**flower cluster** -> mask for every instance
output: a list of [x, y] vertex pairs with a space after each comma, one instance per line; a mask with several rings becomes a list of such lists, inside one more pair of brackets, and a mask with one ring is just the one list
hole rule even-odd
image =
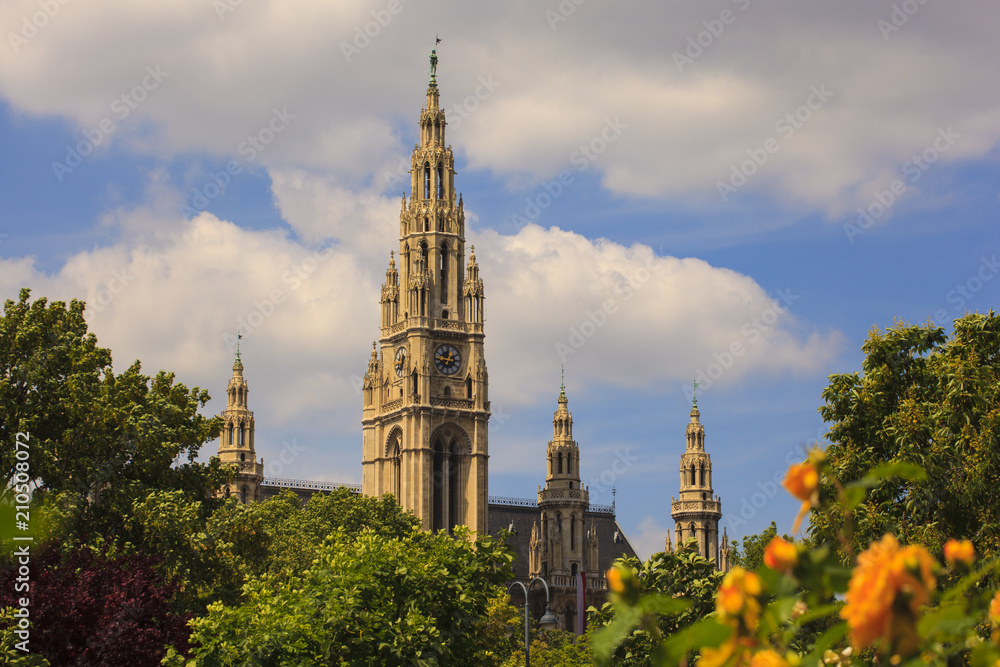
[[[714, 616], [680, 631], [689, 635], [669, 637], [659, 648], [661, 657], [653, 665], [679, 664], [692, 646], [701, 648], [696, 667], [851, 667], [854, 661], [867, 661], [874, 651], [881, 665], [967, 664], [971, 667], [1000, 667], [1000, 593], [986, 587], [1000, 575], [1000, 562], [996, 558], [980, 564], [972, 541], [952, 538], [943, 545], [943, 565], [921, 544], [901, 544], [895, 535], [887, 533], [857, 556], [856, 563], [848, 570], [842, 558], [852, 558], [850, 550], [838, 552], [835, 544], [806, 545], [775, 536], [765, 548], [762, 567], [754, 573], [737, 566], [725, 575], [716, 593]], [[842, 483], [835, 478], [822, 452], [813, 449], [806, 461], [791, 466], [782, 485], [802, 503], [792, 532], [797, 532], [802, 519], [814, 507], [838, 507], [849, 531], [851, 516], [866, 492], [884, 478], [913, 476], [923, 472], [911, 464], [884, 464], [861, 480]], [[612, 569], [607, 576], [614, 599], [627, 603], [632, 589], [632, 571]], [[827, 626], [823, 637], [813, 636], [817, 623]], [[938, 578], [951, 583], [946, 590], [938, 591]], [[821, 494], [821, 480], [833, 493]], [[808, 655], [797, 652], [804, 647], [813, 647]], [[638, 606], [644, 594], [635, 593]]]
[[[716, 667], [726, 664], [733, 656], [737, 656], [736, 664], [744, 665], [748, 662], [747, 657], [756, 644], [755, 638], [762, 609], [761, 603], [764, 590], [760, 577], [755, 572], [748, 572], [737, 565], [724, 578], [719, 588], [716, 598], [716, 617], [719, 622], [730, 627], [729, 639], [717, 648], [707, 648], [703, 649], [699, 667]], [[784, 661], [775, 654], [776, 658], [782, 662], [759, 662], [755, 655], [751, 662], [751, 666], [764, 667], [771, 665], [778, 667], [785, 667]]]
[[909, 655], [918, 648], [916, 625], [921, 607], [929, 601], [936, 584], [933, 572], [936, 568], [935, 560], [924, 547], [917, 545], [902, 547], [892, 534], [886, 534], [880, 542], [874, 543], [858, 559], [858, 565], [851, 578], [845, 604], [839, 615], [848, 622], [851, 639], [856, 648], [866, 648], [881, 639], [891, 654]]

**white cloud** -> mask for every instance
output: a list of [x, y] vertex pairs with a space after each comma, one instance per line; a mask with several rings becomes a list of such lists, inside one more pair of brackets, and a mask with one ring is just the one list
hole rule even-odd
[[[464, 103], [464, 118], [452, 111], [452, 138], [474, 168], [488, 168], [516, 183], [548, 178], [567, 166], [575, 150], [596, 138], [607, 118], [618, 118], [630, 127], [595, 162], [606, 188], [620, 194], [683, 199], [692, 205], [721, 206], [715, 184], [772, 136], [780, 146], [745, 186], [787, 204], [842, 216], [863, 202], [916, 151], [925, 149], [938, 127], [952, 126], [961, 138], [942, 161], [985, 156], [1000, 138], [1000, 89], [983, 85], [983, 64], [1000, 58], [1000, 45], [992, 33], [1000, 7], [986, 0], [961, 5], [925, 4], [898, 30], [883, 36], [876, 21], [890, 19], [891, 8], [855, 0], [831, 6], [792, 2], [726, 4], [735, 18], [680, 72], [674, 59], [719, 13], [698, 3], [653, 7], [646, 3], [586, 4], [552, 28], [542, 5], [496, 5], [472, 11], [460, 2], [435, 2], [430, 12], [406, 3], [348, 63], [343, 51], [383, 8], [360, 2], [300, 2], [293, 13], [281, 2], [242, 3], [220, 18], [211, 4], [198, 0], [158, 3], [68, 3], [11, 56], [0, 61], [0, 91], [21, 113], [64, 116], [86, 130], [109, 116], [117, 123], [113, 141], [164, 157], [188, 151], [232, 156], [245, 139], [265, 128], [274, 108], [287, 108], [297, 118], [258, 158], [267, 167], [327, 169], [349, 188], [365, 182], [404, 150], [400, 126], [413, 123], [414, 100], [422, 100], [427, 34], [443, 33], [439, 74], [445, 108]], [[122, 121], [112, 111], [113, 100], [142, 82], [147, 66], [160, 66], [170, 75]], [[813, 86], [825, 86], [834, 94], [790, 137], [776, 131], [775, 122], [805, 103]], [[0, 33], [19, 32], [38, 8], [36, 0], [16, 0], [0, 9]], [[483, 90], [480, 76], [498, 83]]]
[[645, 562], [653, 553], [664, 552], [668, 529], [659, 525], [658, 521], [651, 515], [645, 515], [638, 524], [636, 533], [628, 536], [629, 541], [639, 558]]
[[[170, 368], [191, 384], [217, 386], [232, 356], [231, 339], [238, 326], [244, 330], [244, 351], [264, 383], [255, 387], [255, 398], [277, 424], [319, 414], [327, 424], [350, 433], [358, 417], [360, 401], [354, 382], [366, 363], [370, 341], [378, 336], [377, 300], [388, 252], [397, 243], [394, 200], [370, 194], [354, 196], [329, 181], [299, 173], [274, 175], [276, 199], [300, 241], [281, 230], [247, 230], [206, 213], [185, 221], [175, 211], [179, 196], [158, 172], [150, 176], [149, 202], [135, 209], [110, 211], [104, 224], [121, 230], [119, 242], [72, 255], [54, 276], [38, 272], [31, 258], [0, 260], [0, 287], [11, 296], [24, 284], [51, 298], [81, 297], [88, 302], [88, 320], [102, 343], [114, 350], [119, 368], [139, 357], [149, 370]], [[839, 351], [840, 333], [809, 331], [789, 310], [747, 276], [697, 260], [657, 256], [647, 245], [626, 246], [532, 224], [507, 237], [490, 230], [469, 236], [476, 246], [487, 295], [487, 354], [491, 369], [491, 401], [508, 409], [550, 398], [552, 383], [564, 361], [574, 382], [634, 389], [690, 379], [700, 369], [706, 371], [737, 342], [745, 348], [714, 381], [727, 385], [764, 373], [816, 373]], [[331, 236], [335, 242], [321, 250], [316, 241]]]

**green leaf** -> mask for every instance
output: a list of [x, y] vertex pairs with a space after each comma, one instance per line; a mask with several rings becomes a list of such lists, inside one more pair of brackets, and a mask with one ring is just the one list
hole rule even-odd
[[870, 478], [876, 481], [892, 477], [898, 477], [910, 481], [923, 481], [927, 480], [927, 473], [921, 466], [907, 462], [900, 461], [881, 464], [872, 469], [866, 477], [866, 480]]
[[705, 648], [716, 648], [728, 639], [732, 631], [731, 627], [721, 624], [714, 616], [700, 620], [676, 633], [662, 644], [672, 659], [678, 663], [688, 652]]

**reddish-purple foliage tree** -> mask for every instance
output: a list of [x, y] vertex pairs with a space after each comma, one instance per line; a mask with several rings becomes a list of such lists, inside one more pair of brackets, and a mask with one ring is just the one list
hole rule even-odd
[[[185, 654], [188, 650], [186, 618], [171, 611], [170, 601], [177, 587], [175, 583], [167, 582], [153, 569], [159, 558], [140, 554], [111, 557], [84, 547], [77, 548], [65, 557], [53, 546], [31, 556], [30, 612], [32, 621], [30, 651], [44, 656], [54, 665], [122, 666], [139, 667], [159, 665], [168, 644]], [[0, 568], [0, 606], [16, 605], [16, 599], [25, 593], [14, 593], [16, 566]]]

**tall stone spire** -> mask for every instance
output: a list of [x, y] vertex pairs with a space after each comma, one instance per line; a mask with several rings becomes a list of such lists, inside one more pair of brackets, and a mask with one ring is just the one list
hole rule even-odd
[[720, 565], [718, 525], [721, 515], [721, 500], [713, 494], [711, 458], [705, 450], [705, 430], [700, 421], [700, 413], [695, 402], [690, 413], [690, 421], [686, 429], [686, 447], [680, 461], [680, 499], [673, 499], [671, 515], [675, 523], [676, 542], [679, 547], [687, 539], [695, 539], [699, 553]]
[[227, 386], [227, 407], [222, 414], [224, 423], [219, 446], [219, 457], [222, 464], [232, 466], [235, 470], [235, 476], [231, 482], [223, 486], [220, 492], [226, 496], [235, 495], [244, 503], [259, 501], [259, 490], [263, 477], [263, 460], [256, 462], [254, 439], [255, 426], [253, 412], [247, 408], [248, 385], [243, 375], [244, 368], [238, 349], [233, 366], [233, 374]]
[[547, 448], [547, 472], [545, 488], [539, 491], [538, 501], [542, 522], [540, 553], [537, 561], [540, 565], [540, 574], [575, 575], [577, 571], [586, 571], [589, 565], [596, 568], [596, 563], [588, 564], [585, 528], [585, 514], [589, 507], [589, 493], [581, 484], [579, 470], [579, 446], [573, 439], [572, 427], [573, 422], [563, 384], [560, 390], [557, 407], [553, 419], [553, 437]]
[[380, 336], [363, 380], [363, 428], [362, 489], [368, 495], [394, 494], [403, 508], [413, 511], [425, 529], [450, 531], [457, 525], [467, 525], [480, 534], [487, 531], [488, 479], [488, 425], [490, 409], [484, 347], [484, 290], [474, 252], [466, 265], [464, 208], [461, 197], [455, 193], [454, 155], [444, 136], [447, 124], [437, 81], [437, 51], [431, 53], [431, 75], [419, 121], [419, 140], [412, 151], [410, 192], [401, 198], [398, 256], [391, 255], [381, 293]]

